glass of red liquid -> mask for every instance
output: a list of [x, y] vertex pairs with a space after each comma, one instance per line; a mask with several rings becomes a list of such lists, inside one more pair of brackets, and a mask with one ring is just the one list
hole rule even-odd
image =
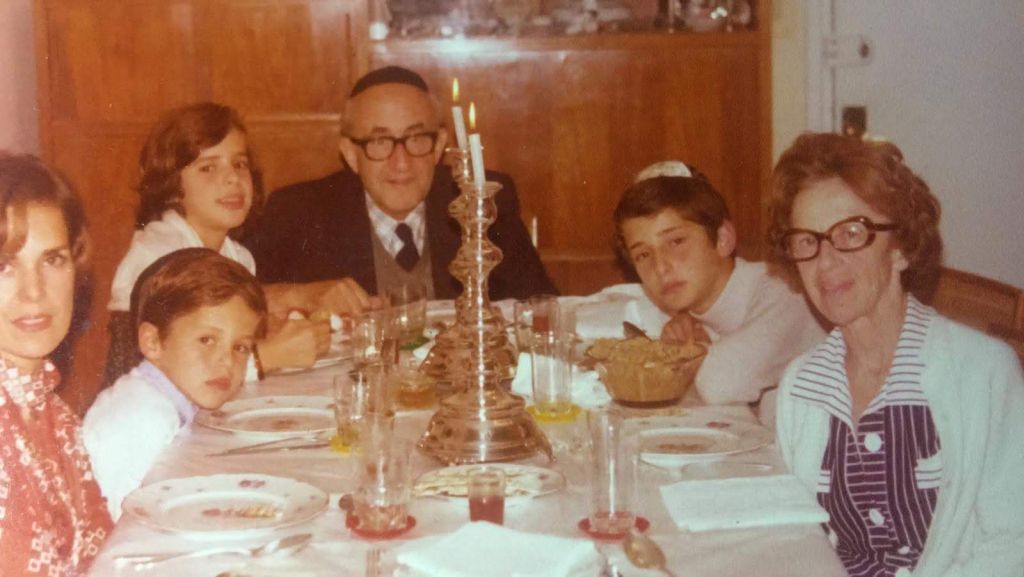
[[499, 525], [503, 525], [505, 501], [505, 476], [501, 470], [492, 468], [484, 468], [471, 473], [468, 482], [469, 515], [471, 521], [488, 521]]
[[526, 300], [515, 302], [513, 308], [516, 344], [521, 353], [531, 351], [532, 335], [539, 333], [558, 333], [559, 310], [557, 298], [549, 295], [536, 295]]

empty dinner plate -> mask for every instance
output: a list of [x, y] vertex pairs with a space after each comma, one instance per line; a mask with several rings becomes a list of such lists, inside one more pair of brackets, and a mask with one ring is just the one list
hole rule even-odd
[[206, 427], [230, 432], [269, 436], [292, 436], [334, 431], [336, 427], [332, 399], [322, 396], [268, 396], [230, 401], [217, 410], [200, 412], [196, 418], [196, 423]]

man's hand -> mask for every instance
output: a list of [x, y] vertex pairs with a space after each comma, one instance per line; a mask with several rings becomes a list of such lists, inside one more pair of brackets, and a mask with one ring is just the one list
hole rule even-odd
[[661, 339], [666, 342], [683, 344], [692, 341], [710, 344], [710, 338], [700, 322], [685, 312], [677, 314], [666, 323], [662, 330]]
[[298, 309], [308, 316], [321, 311], [326, 313], [357, 315], [365, 310], [380, 307], [379, 298], [369, 296], [363, 288], [353, 279], [347, 277], [341, 279], [320, 281], [305, 283], [277, 283], [263, 286], [272, 315], [285, 316], [292, 311]]
[[368, 309], [380, 307], [379, 298], [369, 296], [363, 288], [353, 279], [347, 277], [336, 281], [324, 281], [316, 284], [321, 285], [319, 294], [316, 300], [316, 310], [326, 310], [336, 314], [350, 314], [357, 315]]
[[268, 372], [282, 368], [307, 368], [312, 366], [319, 355], [326, 353], [330, 345], [330, 321], [313, 321], [306, 319], [288, 319], [283, 321], [272, 322], [267, 338], [258, 343], [259, 360], [264, 371]]

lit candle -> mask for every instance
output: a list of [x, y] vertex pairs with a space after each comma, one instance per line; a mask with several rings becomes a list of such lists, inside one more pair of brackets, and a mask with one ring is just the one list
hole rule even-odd
[[[469, 141], [474, 183], [477, 187], [482, 187], [485, 183], [486, 179], [481, 140], [479, 133], [475, 133], [469, 135]], [[476, 130], [476, 121], [475, 104], [471, 101], [469, 111], [470, 130]]]
[[454, 78], [452, 85], [452, 99], [453, 103], [452, 112], [457, 144], [459, 149], [464, 150], [467, 148], [467, 135], [462, 108], [458, 105], [459, 97], [459, 86], [458, 79]]
[[533, 216], [531, 220], [530, 234], [532, 243], [535, 248], [539, 247], [538, 246], [538, 220], [536, 216]]
[[469, 140], [472, 163], [474, 182], [477, 187], [482, 187], [486, 182], [481, 139], [478, 133], [469, 134]]

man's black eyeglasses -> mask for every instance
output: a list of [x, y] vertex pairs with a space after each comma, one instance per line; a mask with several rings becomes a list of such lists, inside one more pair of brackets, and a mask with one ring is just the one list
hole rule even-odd
[[423, 157], [434, 151], [438, 135], [437, 131], [413, 133], [402, 137], [384, 136], [374, 136], [362, 139], [349, 136], [349, 140], [362, 148], [368, 159], [376, 161], [383, 161], [391, 157], [397, 145], [402, 145], [411, 157]]

